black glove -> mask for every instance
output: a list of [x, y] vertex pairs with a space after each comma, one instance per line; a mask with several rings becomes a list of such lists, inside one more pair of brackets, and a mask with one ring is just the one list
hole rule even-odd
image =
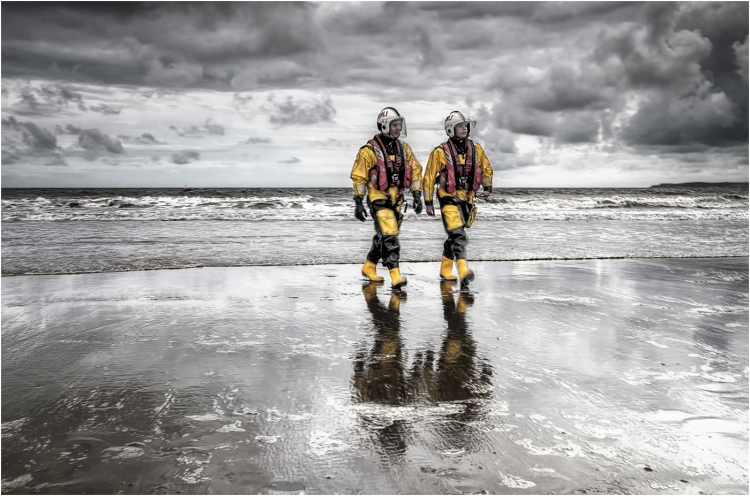
[[366, 210], [363, 204], [363, 196], [354, 196], [354, 200], [356, 204], [355, 207], [355, 216], [359, 221], [365, 222], [367, 218]]
[[490, 195], [492, 192], [492, 186], [485, 186], [487, 185], [483, 186], [483, 192], [479, 194], [479, 198], [484, 199], [486, 200]]
[[413, 207], [416, 214], [420, 214], [423, 210], [423, 206], [421, 198], [421, 191], [417, 190], [416, 191], [412, 191], [413, 199]]

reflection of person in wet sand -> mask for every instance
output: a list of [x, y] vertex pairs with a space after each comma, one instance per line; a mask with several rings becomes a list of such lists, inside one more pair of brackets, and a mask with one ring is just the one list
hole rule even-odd
[[473, 295], [467, 291], [461, 291], [456, 302], [452, 292], [453, 283], [445, 280], [441, 285], [441, 292], [444, 315], [448, 328], [443, 343], [437, 366], [435, 392], [437, 401], [453, 401], [480, 398], [486, 398], [490, 396], [491, 369], [488, 363], [484, 363], [481, 370], [477, 370], [476, 357], [476, 345], [466, 321], [466, 311], [474, 302]]
[[[354, 362], [354, 374], [352, 380], [353, 401], [357, 403], [374, 403], [390, 405], [403, 405], [406, 397], [405, 390], [406, 385], [401, 343], [399, 309], [405, 294], [399, 291], [393, 291], [387, 308], [379, 300], [376, 290], [381, 284], [372, 282], [363, 287], [363, 292], [368, 309], [372, 315], [375, 328], [374, 342], [369, 354], [364, 349], [356, 354]], [[370, 425], [374, 430], [378, 442], [393, 463], [400, 463], [406, 450], [405, 420], [395, 420], [386, 426]]]
[[370, 283], [363, 287], [363, 292], [368, 308], [372, 315], [375, 328], [374, 344], [368, 358], [362, 351], [358, 354], [355, 360], [355, 371], [353, 381], [354, 394], [356, 402], [370, 402], [397, 405], [405, 404], [405, 386], [404, 369], [402, 358], [399, 309], [405, 294], [401, 292], [395, 291], [391, 294], [388, 307], [384, 306], [378, 298], [376, 290], [379, 284], [375, 283]]
[[[451, 445], [467, 442], [461, 425], [481, 417], [482, 407], [471, 400], [484, 399], [491, 397], [491, 368], [484, 360], [478, 368], [476, 357], [476, 345], [466, 321], [466, 310], [473, 304], [473, 296], [463, 290], [455, 301], [452, 291], [453, 282], [446, 281], [441, 284], [441, 290], [444, 315], [448, 327], [436, 364], [435, 353], [431, 350], [416, 353], [414, 362], [407, 372], [402, 349], [400, 309], [405, 294], [398, 292], [392, 293], [387, 308], [378, 300], [377, 289], [379, 284], [371, 283], [364, 287], [363, 294], [375, 328], [373, 344], [369, 351], [361, 350], [355, 357], [352, 384], [353, 401], [357, 403], [375, 403], [394, 406], [418, 405], [428, 403], [463, 402], [467, 408], [456, 417], [451, 416], [447, 442]], [[403, 455], [406, 445], [406, 430], [410, 421], [396, 420], [386, 428], [378, 431], [378, 439], [388, 455]]]

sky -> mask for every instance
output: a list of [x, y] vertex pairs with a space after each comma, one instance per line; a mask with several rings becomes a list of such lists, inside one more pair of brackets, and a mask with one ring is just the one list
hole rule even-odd
[[376, 133], [376, 118], [382, 107], [393, 106], [406, 118], [407, 135], [403, 137], [424, 167], [432, 149], [446, 139], [442, 121], [454, 109], [478, 121], [470, 136], [483, 146], [495, 172], [494, 187], [647, 187], [658, 183], [748, 181], [748, 2], [441, 2], [210, 2], [202, 3], [80, 2], [2, 2], [2, 187], [347, 187], [356, 152]]

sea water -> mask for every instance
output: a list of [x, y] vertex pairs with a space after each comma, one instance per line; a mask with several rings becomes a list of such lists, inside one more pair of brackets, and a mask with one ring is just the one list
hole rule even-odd
[[[371, 219], [364, 223], [355, 220], [351, 189], [345, 188], [276, 189], [272, 188], [138, 189], [2, 189], [2, 275], [80, 273], [201, 267], [362, 263], [374, 231]], [[469, 259], [487, 261], [626, 258], [700, 258], [748, 256], [748, 189], [708, 187], [704, 188], [592, 188], [496, 189], [488, 201], [478, 201], [478, 217], [469, 231]], [[402, 262], [439, 261], [445, 236], [438, 209], [436, 217], [418, 214], [407, 204], [401, 229]]]

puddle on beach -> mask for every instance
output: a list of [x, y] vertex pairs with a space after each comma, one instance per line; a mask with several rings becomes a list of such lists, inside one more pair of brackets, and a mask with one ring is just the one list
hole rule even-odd
[[387, 284], [362, 284], [356, 266], [258, 267], [113, 274], [4, 278], [2, 292], [2, 493], [259, 494], [631, 493], [650, 494], [746, 493], [748, 489], [748, 382], [747, 259], [476, 263], [477, 279], [469, 290], [435, 280], [434, 264], [403, 264], [409, 283], [405, 292], [392, 292]]

